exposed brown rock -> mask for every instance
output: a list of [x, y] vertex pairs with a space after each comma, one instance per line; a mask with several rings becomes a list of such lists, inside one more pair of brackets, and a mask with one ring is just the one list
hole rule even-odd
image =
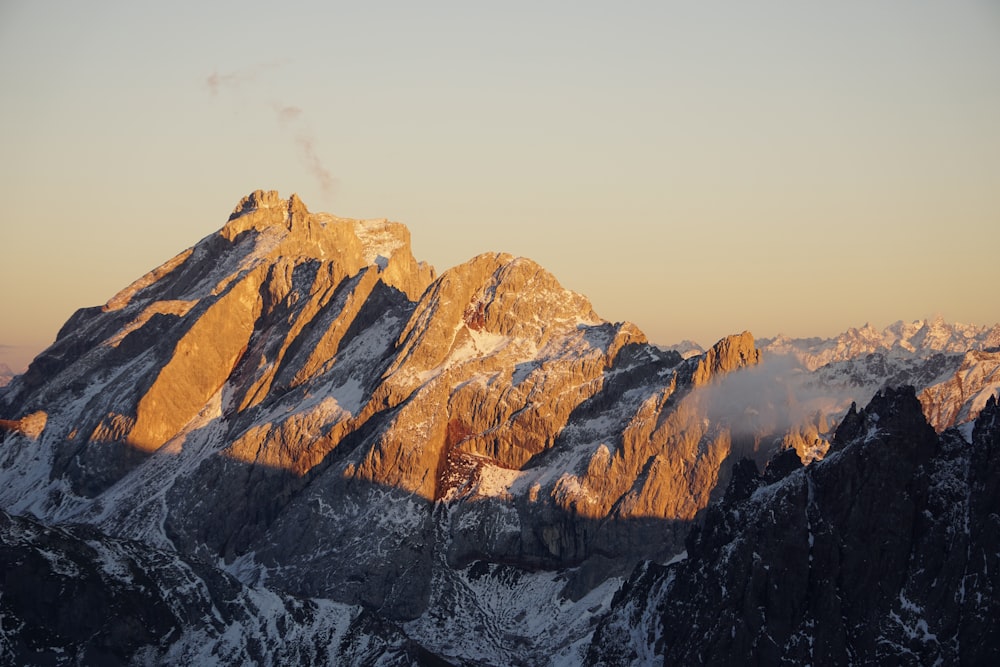
[[110, 299], [103, 308], [104, 312], [118, 310], [125, 307], [136, 293], [146, 288], [160, 280], [188, 260], [194, 250], [189, 248], [155, 269], [147, 273]]
[[755, 348], [754, 338], [750, 332], [745, 332], [723, 338], [704, 354], [699, 362], [692, 376], [692, 382], [696, 387], [708, 383], [717, 375], [735, 370], [742, 367], [759, 363], [760, 359], [760, 351]]
[[0, 419], [0, 431], [15, 432], [19, 432], [32, 439], [37, 440], [43, 432], [47, 423], [47, 413], [43, 411], [36, 411], [19, 419], [13, 420]]
[[202, 410], [210, 397], [220, 390], [245, 350], [256, 318], [261, 308], [259, 291], [264, 271], [259, 269], [235, 284], [204, 313], [178, 343], [172, 358], [161, 370], [155, 382], [138, 403], [135, 425], [128, 437], [128, 443], [144, 451], [152, 451], [161, 446]]

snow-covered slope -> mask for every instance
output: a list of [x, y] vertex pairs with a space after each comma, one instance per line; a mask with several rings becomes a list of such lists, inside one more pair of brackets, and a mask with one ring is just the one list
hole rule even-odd
[[0, 663], [26, 665], [168, 664], [173, 665], [331, 665], [409, 665], [418, 663], [426, 652], [398, 628], [360, 608], [330, 601], [297, 598], [258, 587], [248, 587], [219, 570], [137, 542], [111, 538], [85, 526], [54, 528], [0, 511], [0, 569], [5, 573], [0, 605]]

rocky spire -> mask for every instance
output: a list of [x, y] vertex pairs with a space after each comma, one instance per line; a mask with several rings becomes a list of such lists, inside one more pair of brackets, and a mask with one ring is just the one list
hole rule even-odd
[[728, 336], [720, 340], [702, 356], [697, 358], [697, 363], [692, 372], [691, 381], [694, 386], [700, 386], [708, 383], [718, 376], [744, 367], [758, 364], [760, 360], [760, 351], [756, 348], [753, 335], [748, 330], [738, 334]]

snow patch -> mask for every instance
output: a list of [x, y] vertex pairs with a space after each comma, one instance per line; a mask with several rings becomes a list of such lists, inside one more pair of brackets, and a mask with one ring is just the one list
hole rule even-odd
[[392, 255], [398, 250], [406, 246], [406, 240], [402, 237], [399, 224], [391, 222], [385, 219], [354, 221], [354, 232], [362, 244], [365, 262], [370, 265], [374, 264], [384, 269]]

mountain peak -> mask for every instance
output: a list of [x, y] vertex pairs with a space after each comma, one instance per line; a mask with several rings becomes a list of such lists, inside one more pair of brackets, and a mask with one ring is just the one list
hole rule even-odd
[[252, 229], [260, 232], [271, 226], [283, 226], [290, 230], [308, 221], [311, 217], [307, 207], [297, 194], [293, 193], [287, 200], [282, 199], [278, 191], [256, 190], [241, 199], [230, 215], [227, 223], [220, 233], [227, 239], [234, 240], [238, 235]]
[[286, 206], [292, 201], [302, 204], [296, 193], [287, 201], [282, 199], [279, 192], [275, 190], [269, 190], [267, 191], [258, 189], [243, 197], [239, 202], [229, 217], [230, 222], [244, 215], [260, 209], [267, 209]]
[[692, 381], [695, 386], [704, 385], [720, 375], [745, 367], [757, 365], [760, 360], [760, 351], [756, 347], [753, 335], [748, 331], [724, 337], [720, 340], [702, 356], [698, 358], [698, 363], [693, 372]]
[[[878, 582], [910, 560], [878, 561], [885, 538], [895, 539], [895, 555], [909, 560], [908, 536], [926, 533], [919, 522], [967, 498], [965, 478], [995, 479], [997, 352], [970, 353], [956, 384], [986, 405], [974, 431], [972, 465], [943, 463], [958, 476], [931, 505], [919, 505], [930, 487], [913, 473], [939, 453], [954, 455], [967, 431], [938, 437], [923, 417], [914, 390], [883, 390], [861, 412], [853, 407], [837, 429], [835, 455], [801, 468], [828, 448], [826, 403], [805, 403], [813, 388], [780, 377], [799, 368], [784, 364], [753, 370], [763, 356], [750, 332], [730, 336], [689, 358], [651, 346], [637, 326], [601, 319], [587, 298], [567, 289], [535, 261], [503, 253], [484, 253], [439, 275], [412, 257], [408, 228], [385, 219], [355, 220], [309, 210], [298, 196], [258, 190], [241, 199], [222, 228], [141, 278], [100, 307], [80, 309], [55, 340], [0, 396], [0, 510], [31, 514], [51, 524], [83, 524], [163, 550], [131, 565], [141, 543], [46, 537], [6, 559], [24, 576], [22, 613], [1, 636], [11, 645], [39, 635], [23, 619], [78, 617], [50, 604], [39, 615], [33, 591], [86, 574], [83, 563], [93, 562], [87, 590], [188, 591], [157, 582], [218, 582], [221, 615], [190, 607], [189, 596], [170, 610], [226, 634], [219, 642], [201, 633], [143, 638], [170, 655], [136, 654], [151, 662], [212, 656], [224, 662], [373, 662], [350, 651], [367, 641], [349, 629], [356, 619], [378, 635], [391, 626], [429, 658], [487, 664], [540, 664], [560, 646], [552, 664], [581, 664], [598, 619], [630, 594], [619, 584], [634, 565], [653, 576], [689, 542], [686, 574], [675, 581], [698, 581], [691, 594], [715, 596], [699, 618], [733, 618], [719, 637], [731, 639], [757, 617], [727, 591], [769, 592], [781, 585], [848, 581], [835, 569], [851, 555], [847, 575], [861, 574], [849, 593], [871, 591], [870, 562], [881, 563]], [[981, 330], [901, 324], [897, 335], [857, 329], [842, 341], [780, 339], [784, 348], [859, 354], [903, 339], [906, 353], [979, 341]], [[766, 635], [803, 638], [843, 617], [833, 589], [803, 616], [808, 590], [773, 598]], [[325, 659], [261, 653], [264, 627], [290, 630], [284, 644], [328, 650]], [[293, 628], [311, 614], [328, 619], [339, 608], [337, 637]], [[986, 527], [996, 505], [970, 500], [954, 517]], [[235, 590], [265, 584], [301, 597], [294, 605], [262, 588], [248, 591], [246, 616]], [[625, 638], [664, 637], [684, 641], [672, 618], [663, 632], [625, 632]], [[720, 577], [694, 567], [732, 562], [731, 552], [745, 565]], [[912, 606], [891, 588], [892, 620]], [[228, 651], [241, 632], [251, 653], [245, 659]], [[934, 589], [950, 591], [970, 577], [964, 570]], [[869, 365], [886, 377], [888, 352], [878, 352]], [[779, 447], [786, 449], [758, 474], [755, 462]], [[117, 629], [76, 635], [92, 645]], [[940, 378], [951, 366], [937, 362], [922, 377]], [[727, 500], [718, 512], [710, 503], [726, 488], [732, 467]], [[0, 532], [12, 537], [11, 520], [0, 511]], [[661, 605], [642, 617], [654, 622], [669, 612]], [[182, 570], [152, 579], [171, 560]], [[773, 405], [788, 405], [788, 428]], [[188, 654], [185, 640], [209, 649]], [[987, 585], [971, 594], [996, 599]], [[649, 662], [640, 651], [623, 663]], [[647, 588], [637, 605], [659, 597]], [[685, 541], [696, 525], [706, 537]], [[41, 531], [18, 520], [17, 532]], [[130, 595], [144, 609], [155, 602]], [[977, 604], [986, 620], [998, 614]], [[732, 466], [740, 453], [755, 457]]]

